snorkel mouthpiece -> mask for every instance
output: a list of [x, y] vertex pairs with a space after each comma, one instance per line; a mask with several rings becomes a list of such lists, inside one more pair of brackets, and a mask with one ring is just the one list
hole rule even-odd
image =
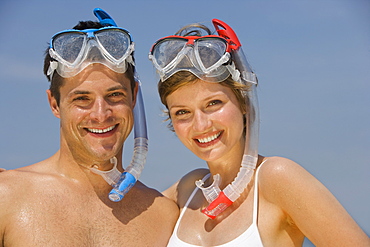
[[123, 172], [118, 182], [113, 188], [109, 194], [109, 199], [112, 201], [116, 202], [121, 201], [126, 193], [133, 187], [136, 182], [137, 181], [133, 175], [127, 172]]
[[209, 217], [209, 218], [214, 219], [233, 203], [225, 194], [225, 193], [221, 191], [217, 198], [212, 202], [207, 207], [202, 210], [202, 214], [203, 213]]

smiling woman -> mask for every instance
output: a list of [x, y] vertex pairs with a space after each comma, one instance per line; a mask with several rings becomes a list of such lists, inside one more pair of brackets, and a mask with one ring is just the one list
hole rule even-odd
[[190, 25], [182, 29], [173, 36], [162, 38], [154, 44], [149, 56], [161, 77], [158, 88], [162, 103], [167, 108], [171, 127], [175, 132], [181, 142], [192, 152], [207, 163], [208, 169], [197, 169], [187, 174], [171, 187], [165, 191], [166, 195], [174, 200], [180, 208], [181, 212], [168, 246], [302, 246], [305, 236], [318, 246], [370, 246], [369, 239], [366, 235], [334, 197], [320, 182], [299, 165], [291, 160], [279, 157], [264, 157], [257, 154], [258, 136], [258, 110], [255, 93], [257, 79], [246, 60], [242, 51], [240, 42], [231, 28], [220, 20], [212, 20], [218, 35], [210, 35], [209, 29], [199, 24]]

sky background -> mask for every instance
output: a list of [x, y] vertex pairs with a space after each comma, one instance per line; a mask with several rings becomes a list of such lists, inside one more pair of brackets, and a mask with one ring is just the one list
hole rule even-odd
[[[52, 35], [59, 31], [71, 28], [80, 20], [96, 20], [92, 11], [96, 6], [106, 10], [114, 19], [118, 25], [130, 31], [136, 44], [135, 54], [137, 69], [141, 78], [148, 124], [149, 150], [146, 166], [140, 179], [149, 186], [162, 191], [192, 169], [207, 166], [183, 146], [174, 134], [167, 129], [162, 114], [162, 107], [156, 89], [158, 78], [148, 57], [149, 48], [159, 38], [173, 34], [182, 26], [195, 22], [211, 25], [213, 17], [222, 20], [234, 29], [243, 45], [244, 52], [259, 78], [258, 92], [261, 118], [259, 151], [261, 155], [287, 157], [299, 163], [323, 183], [337, 198], [369, 236], [370, 230], [370, 95], [370, 0], [334, 0], [286, 1], [272, 0], [250, 1], [190, 0], [184, 1], [170, 0], [146, 1], [142, 0], [108, 1], [84, 0], [80, 1], [2, 0], [0, 4], [0, 22], [3, 26], [0, 41], [0, 147], [1, 167], [12, 169], [40, 161], [55, 153], [59, 146], [59, 121], [50, 112], [45, 91], [49, 85], [42, 72], [43, 54]], [[130, 162], [132, 153], [132, 135], [125, 145], [125, 167]]]

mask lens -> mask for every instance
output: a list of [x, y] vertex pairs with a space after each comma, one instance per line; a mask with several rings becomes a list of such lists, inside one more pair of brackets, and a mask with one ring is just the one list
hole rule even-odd
[[69, 33], [62, 33], [53, 38], [53, 48], [54, 50], [61, 58], [70, 63], [74, 63], [76, 59], [79, 55], [81, 51], [85, 41], [86, 35], [81, 33], [76, 32], [76, 33], [71, 32]]
[[226, 52], [227, 45], [225, 41], [221, 39], [215, 38], [203, 38], [196, 41], [196, 51], [198, 52], [199, 58], [203, 64], [205, 68], [208, 68], [212, 66], [218, 62]]
[[152, 54], [154, 57], [159, 66], [163, 68], [165, 67], [176, 58], [176, 57], [184, 48], [187, 42], [187, 40], [180, 38], [168, 38], [158, 42], [153, 48]]
[[98, 41], [105, 50], [113, 57], [118, 60], [125, 56], [126, 53], [129, 47], [131, 42], [130, 37], [127, 33], [122, 30], [116, 29], [112, 29], [114, 30], [103, 30], [95, 33], [95, 36]]

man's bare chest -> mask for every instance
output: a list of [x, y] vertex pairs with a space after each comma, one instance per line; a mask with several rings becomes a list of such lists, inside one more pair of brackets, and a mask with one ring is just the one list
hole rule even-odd
[[146, 246], [145, 232], [148, 232], [152, 226], [135, 215], [129, 215], [130, 211], [129, 209], [126, 216], [124, 210], [113, 209], [103, 204], [92, 202], [85, 204], [69, 202], [49, 203], [45, 201], [27, 203], [20, 207], [15, 212], [5, 233], [5, 243], [12, 243], [8, 246]]

